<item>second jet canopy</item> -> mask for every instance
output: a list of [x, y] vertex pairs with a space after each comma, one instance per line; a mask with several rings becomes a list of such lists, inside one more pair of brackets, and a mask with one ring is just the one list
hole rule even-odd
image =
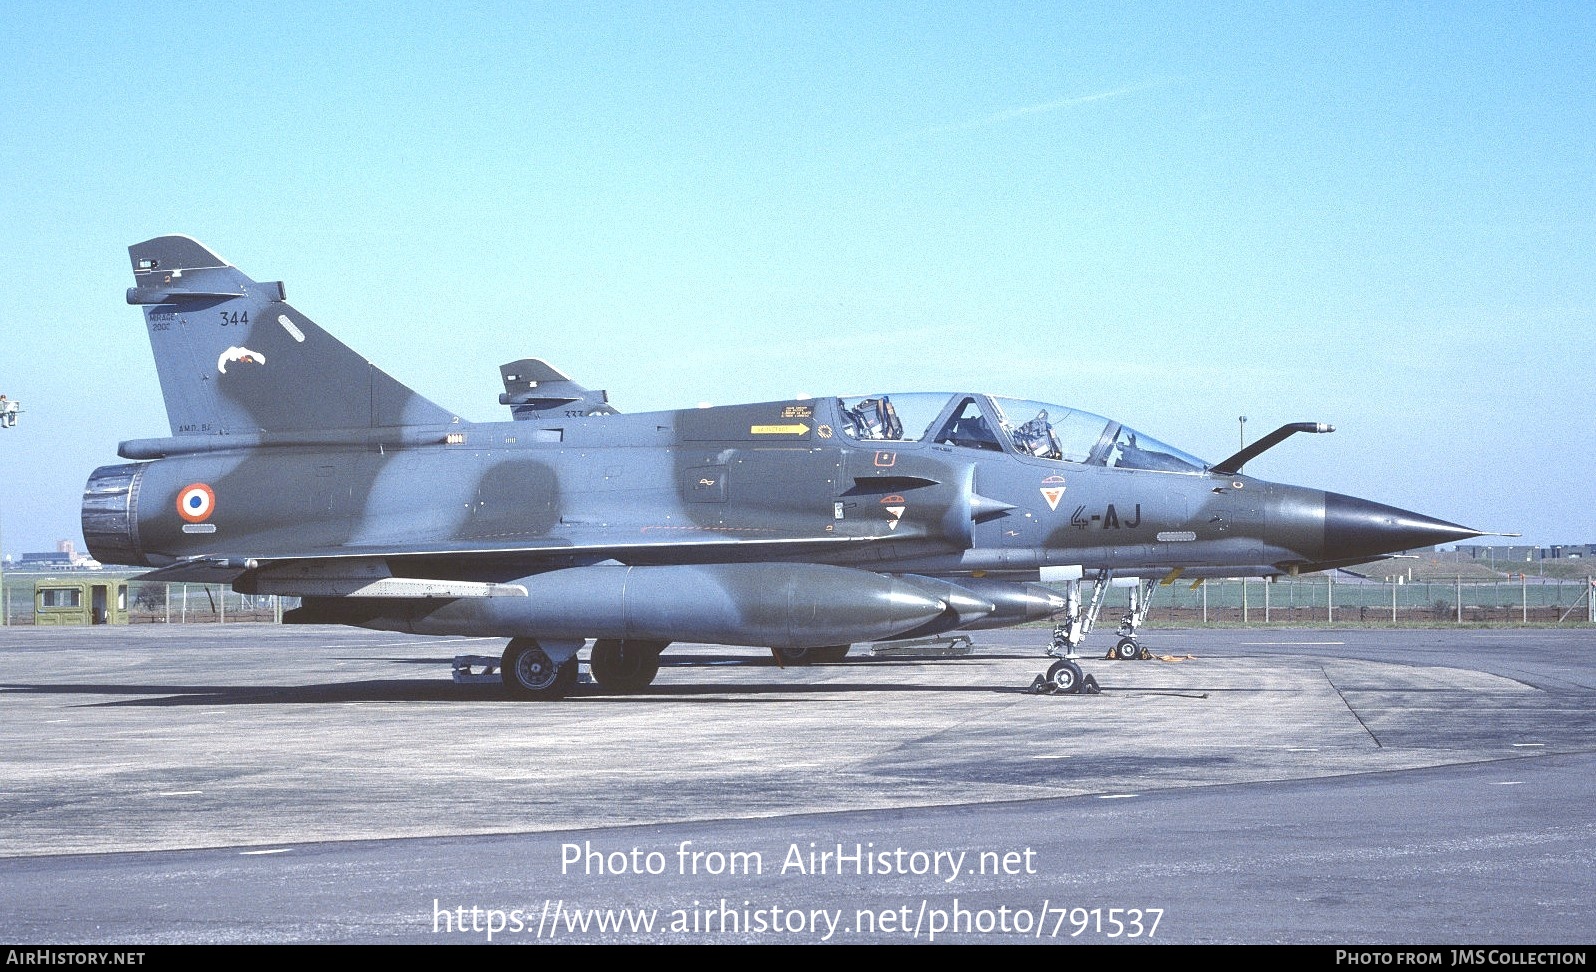
[[838, 399], [845, 417], [844, 433], [861, 441], [929, 441], [935, 444], [998, 452], [1009, 451], [1046, 460], [1119, 468], [1202, 474], [1211, 464], [1114, 421], [1088, 412], [1047, 403], [972, 393], [912, 393], [871, 395]]

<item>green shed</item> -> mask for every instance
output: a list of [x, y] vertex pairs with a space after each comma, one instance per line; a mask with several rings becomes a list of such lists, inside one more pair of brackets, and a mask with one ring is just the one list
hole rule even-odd
[[39, 625], [91, 625], [128, 623], [128, 586], [125, 580], [111, 579], [53, 578], [34, 582], [34, 624]]

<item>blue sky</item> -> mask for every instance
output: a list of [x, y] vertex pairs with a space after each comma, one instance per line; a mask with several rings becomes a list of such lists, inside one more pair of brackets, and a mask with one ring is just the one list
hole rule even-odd
[[1596, 369], [1596, 8], [1587, 3], [1234, 5], [1144, 4], [192, 4], [9, 3], [0, 8], [0, 254], [0, 391], [25, 402], [22, 425], [0, 433], [4, 550], [15, 553], [76, 536], [81, 483], [123, 440], [168, 430], [138, 309], [125, 305], [128, 244], [169, 232], [195, 236], [257, 279], [284, 279], [293, 304], [415, 389], [473, 420], [500, 419], [498, 364], [541, 355], [630, 411], [830, 393], [973, 388], [1086, 408], [1214, 460], [1234, 450], [1240, 413], [1252, 438], [1288, 420], [1331, 421], [1336, 435], [1295, 439], [1248, 467], [1257, 476], [1342, 491], [1540, 543], [1596, 542], [1594, 376]]

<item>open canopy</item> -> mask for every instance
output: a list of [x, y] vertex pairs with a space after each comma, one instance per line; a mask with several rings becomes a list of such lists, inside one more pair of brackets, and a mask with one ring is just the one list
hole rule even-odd
[[1188, 473], [1203, 473], [1210, 464], [1110, 419], [1076, 409], [1046, 403], [974, 393], [908, 393], [839, 398], [845, 417], [844, 434], [863, 441], [925, 441], [971, 449], [1014, 453], [1048, 460], [1122, 468]]

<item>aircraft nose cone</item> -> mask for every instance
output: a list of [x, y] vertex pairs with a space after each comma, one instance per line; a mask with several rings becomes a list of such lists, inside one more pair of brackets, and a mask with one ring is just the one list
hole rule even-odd
[[1483, 532], [1394, 507], [1340, 494], [1325, 493], [1324, 560], [1343, 560], [1366, 555], [1370, 556], [1430, 546], [1483, 535]]

